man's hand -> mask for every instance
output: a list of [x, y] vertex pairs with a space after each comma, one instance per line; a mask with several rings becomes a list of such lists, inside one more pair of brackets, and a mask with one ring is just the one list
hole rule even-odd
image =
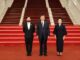
[[65, 40], [65, 36], [64, 35], [63, 40]]
[[38, 38], [38, 34], [36, 37]]
[[49, 35], [48, 38], [50, 37]]
[[54, 35], [55, 40], [56, 39], [56, 35]]

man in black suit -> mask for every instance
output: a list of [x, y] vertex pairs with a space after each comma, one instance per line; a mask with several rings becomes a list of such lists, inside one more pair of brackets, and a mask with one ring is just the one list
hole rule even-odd
[[33, 34], [35, 31], [35, 26], [32, 24], [31, 19], [29, 16], [24, 23], [23, 21], [23, 31], [25, 34], [25, 40], [27, 53], [27, 56], [31, 56], [32, 50], [32, 46], [33, 38]]
[[39, 39], [40, 45], [40, 55], [41, 57], [44, 53], [44, 56], [47, 56], [47, 40], [48, 36], [50, 33], [49, 27], [49, 23], [45, 20], [45, 16], [43, 14], [40, 18], [40, 20], [37, 25], [37, 34]]

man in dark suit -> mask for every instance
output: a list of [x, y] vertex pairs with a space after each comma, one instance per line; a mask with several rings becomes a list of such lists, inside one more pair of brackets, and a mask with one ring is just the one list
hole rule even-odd
[[40, 45], [40, 55], [41, 57], [44, 53], [44, 56], [47, 56], [47, 40], [48, 36], [50, 33], [49, 27], [49, 23], [45, 20], [45, 16], [43, 14], [40, 18], [40, 20], [37, 25], [37, 34], [39, 39]]
[[32, 46], [33, 38], [33, 34], [35, 31], [35, 26], [32, 24], [31, 19], [29, 16], [24, 23], [23, 21], [23, 31], [25, 34], [25, 40], [27, 53], [27, 56], [31, 56], [32, 50]]

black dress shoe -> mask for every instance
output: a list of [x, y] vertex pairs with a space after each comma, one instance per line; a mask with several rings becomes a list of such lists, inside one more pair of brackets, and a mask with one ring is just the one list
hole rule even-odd
[[44, 54], [44, 56], [47, 56], [47, 54]]
[[59, 56], [61, 55], [56, 55]]
[[27, 54], [27, 56], [31, 56], [31, 54]]
[[42, 56], [42, 54], [38, 55], [41, 56]]
[[57, 54], [57, 56], [62, 56], [59, 54]]

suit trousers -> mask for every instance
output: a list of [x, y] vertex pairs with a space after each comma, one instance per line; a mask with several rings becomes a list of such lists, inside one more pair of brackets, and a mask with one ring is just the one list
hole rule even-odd
[[32, 51], [32, 47], [33, 41], [33, 37], [26, 37], [25, 35], [25, 39], [26, 49], [27, 55], [31, 55]]
[[40, 45], [40, 55], [44, 55], [42, 54], [46, 55], [47, 53], [47, 37], [46, 37], [43, 35], [41, 35], [40, 39], [39, 37]]

